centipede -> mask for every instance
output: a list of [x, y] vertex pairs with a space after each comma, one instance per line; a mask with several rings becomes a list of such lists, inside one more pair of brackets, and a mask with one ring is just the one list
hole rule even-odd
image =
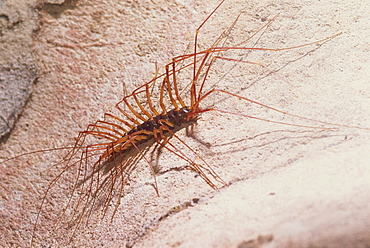
[[[80, 230], [90, 226], [94, 218], [114, 220], [121, 210], [123, 199], [131, 194], [137, 174], [144, 173], [150, 175], [150, 181], [145, 183], [152, 191], [156, 198], [161, 199], [161, 183], [164, 175], [173, 175], [170, 173], [182, 173], [193, 176], [194, 185], [205, 183], [211, 190], [216, 191], [228, 186], [230, 182], [220, 175], [220, 171], [212, 165], [212, 161], [206, 158], [199, 149], [193, 148], [184, 137], [184, 131], [191, 132], [202, 119], [202, 116], [214, 113], [244, 120], [253, 120], [271, 124], [322, 132], [336, 132], [342, 129], [356, 129], [369, 130], [369, 128], [353, 125], [338, 124], [331, 121], [320, 120], [289, 112], [252, 99], [237, 92], [213, 86], [226, 78], [217, 78], [217, 72], [225, 63], [230, 65], [224, 75], [231, 76], [235, 66], [250, 67], [267, 70], [268, 74], [275, 72], [262, 63], [251, 60], [244, 55], [254, 52], [278, 52], [312, 48], [307, 54], [343, 34], [338, 33], [316, 40], [301, 44], [279, 48], [258, 47], [258, 41], [249, 45], [252, 39], [263, 34], [274, 21], [279, 18], [279, 13], [273, 16], [255, 32], [235, 43], [230, 42], [233, 30], [240, 20], [242, 13], [205, 49], [200, 49], [199, 38], [204, 27], [222, 7], [227, 0], [222, 0], [206, 17], [195, 31], [192, 50], [181, 55], [175, 56], [161, 69], [155, 68], [154, 77], [125, 95], [110, 111], [78, 133], [73, 144], [63, 148], [54, 148], [25, 153], [1, 162], [15, 161], [19, 156], [28, 156], [32, 154], [66, 150], [66, 154], [53, 166], [58, 172], [52, 178], [42, 194], [40, 203], [35, 215], [30, 244], [35, 247], [44, 237], [41, 233], [43, 223], [52, 222], [52, 227], [48, 234], [48, 238], [54, 240], [64, 240], [64, 235], [68, 236], [68, 244], [72, 243]], [[273, 119], [226, 108], [214, 102], [222, 102], [226, 99], [233, 99], [269, 112], [279, 117]], [[164, 153], [183, 165], [167, 168], [161, 168], [158, 158]], [[67, 192], [63, 201], [57, 203], [55, 195], [58, 190]], [[244, 54], [236, 58], [234, 54]], [[231, 123], [227, 128], [233, 128]]]

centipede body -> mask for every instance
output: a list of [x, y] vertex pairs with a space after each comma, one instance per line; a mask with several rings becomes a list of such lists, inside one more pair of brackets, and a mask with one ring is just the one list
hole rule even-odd
[[[76, 130], [72, 131], [73, 130], [69, 131], [67, 129], [67, 132], [71, 132], [71, 135], [68, 136], [73, 136], [73, 135]], [[85, 104], [78, 104], [81, 109], [84, 108]], [[80, 126], [78, 129], [80, 130], [86, 128], [84, 126]], [[58, 133], [60, 129], [56, 129], [54, 130], [57, 134]], [[319, 52], [323, 50], [327, 49], [327, 47], [324, 49], [320, 49]], [[273, 87], [273, 85], [269, 84], [267, 84], [271, 87]], [[85, 121], [84, 123], [89, 123], [89, 121]], [[249, 156], [253, 156], [253, 159], [255, 155], [254, 154]], [[94, 112], [94, 109], [92, 109], [92, 112]], [[296, 73], [298, 75], [299, 73], [300, 72]], [[118, 90], [120, 89], [116, 90], [116, 91], [120, 91]], [[75, 103], [74, 103], [74, 104], [78, 105]], [[97, 116], [93, 117], [96, 118], [96, 117]], [[250, 131], [253, 132], [253, 131], [254, 130]], [[299, 36], [298, 34], [297, 37]], [[104, 110], [103, 112], [105, 112]], [[83, 122], [83, 120], [81, 121]], [[32, 163], [31, 161], [30, 163]], [[145, 165], [145, 162], [144, 163]]]

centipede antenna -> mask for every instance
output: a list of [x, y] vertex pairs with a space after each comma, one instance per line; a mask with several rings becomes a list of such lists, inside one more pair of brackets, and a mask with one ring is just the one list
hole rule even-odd
[[[155, 76], [124, 96], [110, 113], [105, 113], [102, 120], [93, 121], [77, 135], [76, 139], [63, 159], [53, 166], [61, 167], [47, 187], [37, 213], [32, 235], [31, 247], [40, 224], [49, 217], [45, 215], [49, 201], [59, 188], [65, 190], [65, 182], [69, 182], [67, 196], [54, 213], [58, 218], [52, 219], [54, 228], [50, 233], [55, 234], [63, 231], [60, 227], [68, 226], [68, 235], [72, 240], [78, 229], [93, 223], [95, 213], [101, 210], [99, 217], [110, 216], [111, 222], [117, 213], [129, 183], [136, 174], [132, 173], [141, 163], [150, 168], [153, 179], [148, 180], [159, 197], [159, 175], [166, 173], [170, 170], [162, 171], [160, 156], [165, 151], [183, 163], [182, 167], [196, 175], [214, 190], [228, 184], [217, 173], [213, 166], [199, 149], [191, 147], [179, 133], [180, 130], [193, 128], [202, 114], [216, 112], [249, 119], [302, 128], [309, 128], [324, 131], [336, 131], [340, 127], [370, 129], [322, 121], [294, 114], [231, 92], [226, 89], [219, 89], [215, 86], [232, 71], [223, 71], [221, 79], [211, 84], [206, 84], [212, 80], [219, 64], [231, 63], [235, 68], [238, 64], [265, 66], [259, 63], [231, 57], [232, 52], [242, 52], [244, 56], [253, 51], [281, 51], [301, 48], [325, 42], [341, 34], [339, 33], [317, 41], [291, 47], [275, 48], [256, 47], [264, 33], [279, 14], [276, 15], [250, 36], [241, 38], [237, 44], [229, 44], [232, 40], [231, 35], [241, 21], [241, 13], [214, 39], [206, 49], [200, 49], [201, 33], [205, 25], [226, 0], [222, 0], [198, 27], [194, 33], [193, 48], [185, 54], [174, 57], [159, 70], [155, 62]], [[217, 106], [219, 94], [223, 99], [230, 98], [268, 112], [292, 120], [287, 122], [265, 118], [229, 108]], [[216, 99], [211, 106], [204, 107], [212, 97]], [[249, 48], [245, 45], [253, 39], [254, 43]], [[61, 150], [66, 148], [41, 150], [50, 151]], [[36, 153], [30, 152], [25, 155]]]
[[335, 37], [340, 35], [344, 33], [341, 32], [339, 33], [338, 33], [329, 37], [316, 41], [309, 43], [304, 44], [290, 47], [278, 48], [267, 48], [255, 47], [251, 48], [243, 47], [215, 47], [215, 49], [226, 50], [231, 50], [229, 49], [238, 50], [251, 50], [270, 51], [279, 51], [290, 50], [304, 47], [313, 45], [314, 44], [321, 43], [334, 38]]
[[279, 13], [277, 14], [270, 20], [264, 25], [255, 32], [249, 37], [243, 41], [239, 43], [232, 47], [238, 47], [245, 43], [249, 41], [258, 34], [264, 29], [271, 25], [271, 23], [281, 14]]

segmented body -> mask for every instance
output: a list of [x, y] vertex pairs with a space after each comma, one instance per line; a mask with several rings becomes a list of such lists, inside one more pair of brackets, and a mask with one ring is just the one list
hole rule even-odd
[[[113, 206], [113, 217], [120, 203], [120, 197], [124, 195], [124, 189], [129, 181], [129, 176], [139, 161], [143, 161], [151, 168], [157, 193], [156, 172], [151, 163], [145, 156], [145, 152], [154, 144], [168, 150], [174, 155], [187, 163], [187, 168], [199, 175], [205, 182], [213, 188], [217, 188], [225, 184], [209, 164], [181, 139], [177, 136], [176, 132], [194, 123], [201, 113], [214, 110], [250, 118], [261, 119], [246, 114], [234, 113], [218, 109], [208, 108], [203, 108], [199, 105], [212, 93], [217, 92], [249, 102], [283, 114], [308, 120], [310, 119], [287, 113], [256, 102], [244, 97], [222, 90], [212, 89], [204, 92], [204, 85], [216, 60], [221, 60], [239, 63], [259, 64], [225, 57], [220, 53], [231, 50], [263, 50], [274, 51], [297, 48], [302, 46], [278, 49], [250, 48], [242, 46], [245, 41], [230, 47], [225, 47], [221, 45], [237, 20], [206, 50], [197, 52], [197, 34], [202, 26], [224, 1], [222, 1], [199, 27], [196, 33], [193, 52], [173, 58], [172, 62], [166, 65], [164, 73], [156, 76], [150, 81], [141, 86], [125, 97], [116, 106], [117, 113], [106, 113], [103, 120], [99, 120], [87, 127], [84, 131], [80, 132], [73, 147], [63, 161], [63, 167], [58, 175], [47, 188], [35, 225], [35, 231], [44, 212], [44, 204], [57, 183], [64, 177], [73, 182], [72, 190], [61, 215], [60, 222], [68, 222], [73, 219], [75, 232], [82, 223], [88, 223], [88, 221], [98, 205], [102, 207], [104, 214]], [[190, 73], [188, 86], [180, 89], [178, 82], [182, 73]], [[335, 35], [325, 39], [302, 45], [306, 46], [327, 40], [337, 36]], [[176, 146], [171, 142], [172, 137], [182, 146]], [[72, 214], [65, 214], [67, 209], [71, 210]], [[269, 24], [269, 22], [260, 29], [257, 33]], [[315, 121], [322, 124], [330, 124], [325, 122]], [[282, 122], [275, 122], [281, 124], [290, 125]], [[199, 158], [196, 163], [194, 157]], [[180, 92], [185, 92], [183, 97]], [[264, 121], [274, 122], [269, 120]]]
[[[222, 56], [222, 52], [233, 50], [272, 50], [276, 51], [296, 48], [313, 44], [333, 38], [334, 36], [300, 46], [278, 49], [254, 48], [242, 47], [249, 38], [235, 46], [227, 47], [221, 46], [238, 19], [222, 34], [215, 41], [207, 50], [197, 52], [197, 38], [198, 32], [204, 24], [224, 1], [222, 1], [199, 27], [195, 36], [194, 52], [173, 58], [171, 63], [165, 65], [165, 72], [155, 77], [135, 90], [116, 104], [115, 109], [117, 113], [106, 113], [103, 119], [89, 125], [84, 131], [80, 132], [73, 147], [62, 162], [64, 166], [58, 176], [51, 182], [46, 191], [37, 218], [34, 233], [38, 227], [39, 218], [43, 215], [44, 205], [50, 195], [50, 191], [55, 190], [55, 184], [60, 183], [62, 178], [73, 183], [69, 198], [63, 208], [58, 221], [65, 224], [74, 223], [71, 238], [81, 225], [87, 224], [91, 216], [98, 206], [102, 208], [104, 217], [113, 204], [113, 212], [111, 216], [113, 218], [120, 204], [120, 199], [124, 194], [124, 190], [130, 179], [130, 175], [140, 160], [146, 163], [151, 169], [154, 180], [154, 189], [159, 194], [156, 178], [156, 170], [151, 162], [145, 155], [148, 150], [154, 144], [169, 151], [187, 164], [186, 168], [194, 172], [213, 188], [218, 188], [226, 184], [205, 160], [179, 137], [175, 133], [187, 127], [196, 121], [200, 114], [210, 111], [215, 111], [287, 125], [306, 127], [302, 125], [289, 124], [282, 122], [266, 120], [248, 115], [212, 108], [202, 108], [201, 103], [212, 94], [218, 93], [237, 98], [283, 114], [308, 120], [310, 119], [287, 113], [224, 90], [214, 89], [205, 90], [204, 87], [213, 65], [219, 60], [260, 65], [256, 63], [234, 59]], [[181, 80], [190, 78], [190, 83], [186, 86], [181, 88], [177, 82]], [[273, 19], [260, 29], [257, 33], [270, 24]], [[65, 214], [67, 210], [71, 210], [72, 214]], [[176, 146], [170, 139], [176, 139]]]
[[172, 109], [166, 113], [155, 116], [145, 121], [139, 125], [125, 133], [119, 140], [119, 142], [116, 141], [112, 142], [112, 147], [116, 147], [116, 143], [120, 145], [113, 150], [116, 152], [122, 152], [131, 149], [136, 146], [140, 145], [153, 139], [160, 141], [165, 134], [176, 128], [176, 126], [180, 127], [185, 123], [192, 123], [197, 118], [194, 116], [188, 116], [191, 111], [188, 107], [183, 107], [180, 109]]
[[155, 137], [154, 133], [159, 129], [164, 128], [164, 132], [169, 132], [165, 129], [173, 130], [177, 124], [178, 127], [183, 123], [191, 121], [195, 118], [188, 115], [192, 111], [187, 107], [183, 107], [180, 109], [172, 109], [165, 114], [161, 114], [154, 117], [146, 121], [139, 125], [134, 129], [130, 130], [127, 134], [127, 136], [142, 131], [147, 131], [150, 133], [144, 133], [143, 137], [138, 141], [141, 141], [136, 144], [143, 142]]
[[[212, 92], [201, 93], [201, 89], [205, 81], [205, 75], [200, 76], [200, 71], [208, 73], [210, 66], [206, 64], [218, 50], [213, 48], [201, 52], [177, 57], [165, 67], [165, 72], [135, 90], [116, 104], [116, 113], [106, 113], [103, 119], [89, 125], [85, 131], [80, 132], [73, 147], [67, 155], [63, 162], [65, 166], [60, 173], [52, 182], [47, 189], [41, 208], [55, 186], [63, 178], [74, 181], [70, 195], [80, 192], [78, 197], [69, 199], [63, 210], [72, 209], [73, 214], [67, 218], [60, 218], [61, 222], [74, 222], [76, 231], [80, 225], [88, 222], [97, 205], [102, 205], [104, 216], [112, 204], [114, 206], [113, 217], [120, 203], [120, 197], [124, 195], [124, 188], [128, 184], [130, 175], [135, 168], [139, 161], [143, 161], [151, 168], [154, 181], [154, 188], [159, 196], [159, 192], [156, 177], [156, 170], [145, 154], [154, 144], [168, 151], [188, 164], [185, 168], [194, 172], [213, 188], [218, 188], [226, 183], [217, 174], [208, 163], [180, 138], [175, 133], [195, 123], [201, 113], [212, 110], [213, 109], [202, 109], [199, 103]], [[187, 102], [181, 95], [177, 82], [179, 75], [186, 72], [196, 72], [191, 84], [187, 88]], [[174, 144], [171, 139], [175, 139], [178, 144]], [[194, 157], [198, 157], [198, 162], [194, 162]]]

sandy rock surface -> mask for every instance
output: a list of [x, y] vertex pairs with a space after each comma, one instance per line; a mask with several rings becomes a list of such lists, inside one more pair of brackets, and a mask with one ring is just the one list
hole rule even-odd
[[[160, 197], [152, 187], [153, 178], [146, 162], [139, 163], [113, 220], [108, 217], [101, 219], [101, 209], [95, 210], [87, 226], [79, 228], [70, 242], [71, 229], [64, 225], [53, 233], [60, 210], [71, 192], [71, 184], [60, 185], [60, 191], [53, 191], [44, 206], [44, 213], [34, 234], [34, 247], [286, 247], [370, 247], [370, 140], [370, 130], [341, 127], [335, 130], [327, 130], [281, 125], [218, 112], [210, 112], [201, 116], [191, 137], [183, 129], [177, 135], [204, 158], [228, 185], [214, 190], [192, 172], [187, 170], [170, 170], [157, 176]], [[35, 34], [33, 50], [37, 55], [40, 74], [29, 102], [6, 143], [1, 144], [1, 159], [30, 151], [72, 145], [77, 133], [112, 109], [123, 96], [154, 76], [156, 63], [161, 68], [175, 56], [192, 51], [195, 30], [215, 7], [219, 1], [102, 1], [56, 1], [38, 5], [40, 27]], [[279, 52], [243, 50], [222, 55], [262, 64], [261, 66], [224, 60], [215, 66], [206, 87], [223, 89], [287, 112], [326, 122], [370, 128], [370, 75], [369, 42], [370, 33], [369, 6], [361, 1], [247, 1], [227, 1], [199, 32], [199, 50], [206, 49], [241, 15], [225, 44], [231, 46], [245, 40], [276, 15], [280, 13], [267, 29], [244, 46], [249, 47], [278, 48], [291, 47], [312, 42], [343, 32], [342, 34], [324, 43]], [[45, 191], [50, 183], [60, 171], [61, 166], [52, 166], [64, 156], [65, 150], [27, 155], [0, 164], [1, 209], [0, 247], [29, 247], [37, 213]], [[316, 126], [321, 124], [280, 115], [237, 98], [216, 95], [206, 100], [205, 105], [266, 119], [292, 123], [299, 125]], [[165, 150], [158, 160], [162, 168], [180, 167], [187, 164]]]
[[37, 56], [33, 49], [33, 33], [38, 27], [38, 19], [36, 11], [29, 6], [35, 6], [35, 1], [15, 1], [9, 0], [0, 2], [0, 105], [0, 137], [4, 142], [16, 122], [30, 96], [32, 89], [32, 85], [36, 80], [38, 71]]

